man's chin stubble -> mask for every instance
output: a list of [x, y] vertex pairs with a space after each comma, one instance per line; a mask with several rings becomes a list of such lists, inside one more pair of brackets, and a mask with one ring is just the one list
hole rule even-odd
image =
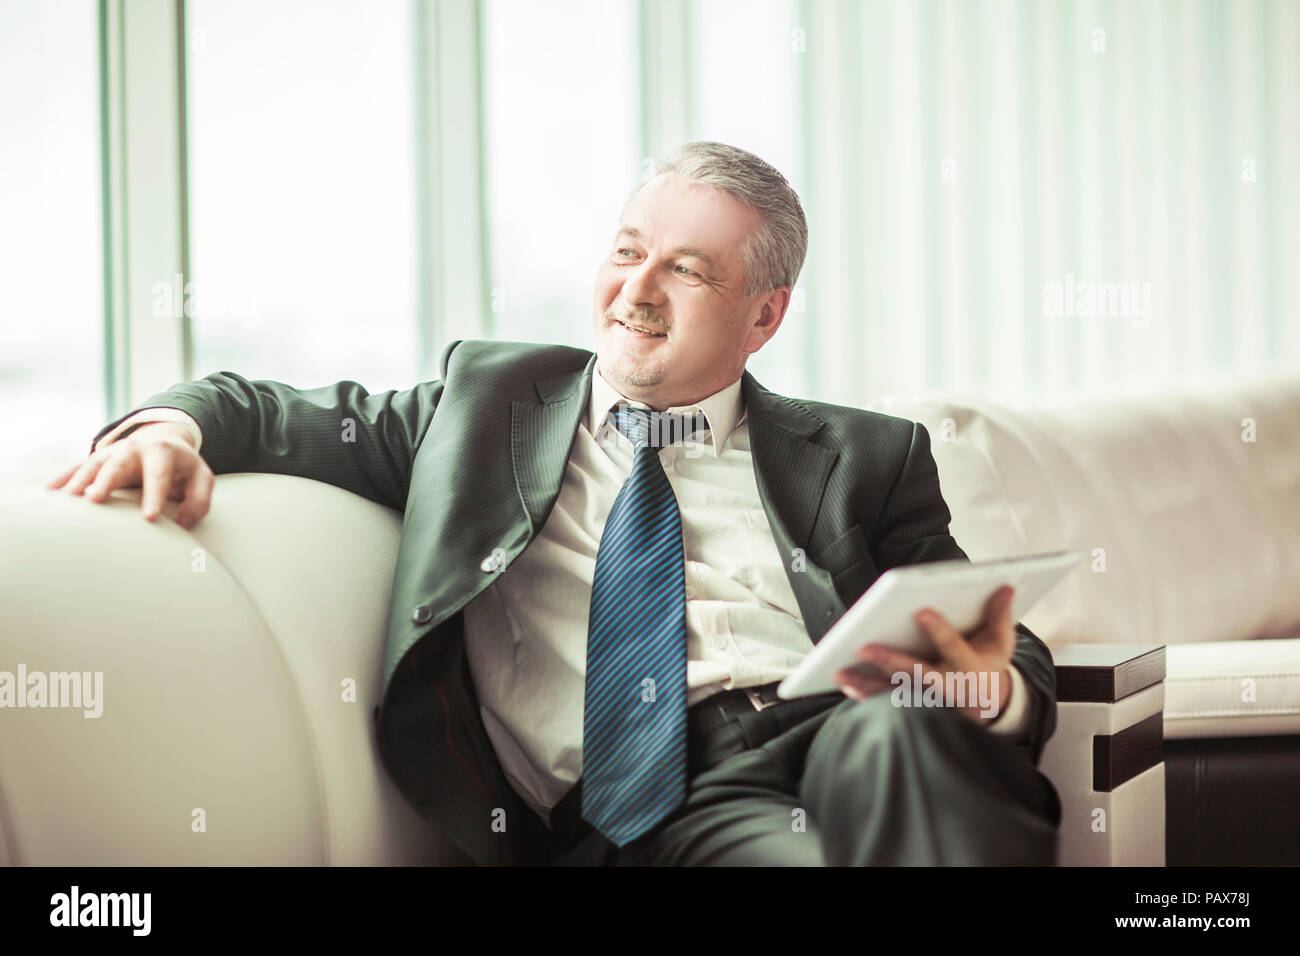
[[664, 377], [666, 363], [660, 362], [649, 365], [638, 365], [630, 362], [626, 359], [619, 359], [608, 371], [602, 363], [601, 370], [613, 384], [640, 387], [650, 387], [660, 384]]

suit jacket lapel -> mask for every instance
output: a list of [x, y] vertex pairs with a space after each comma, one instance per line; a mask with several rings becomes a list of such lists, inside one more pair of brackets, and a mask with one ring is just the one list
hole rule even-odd
[[564, 373], [539, 380], [534, 384], [538, 401], [517, 400], [512, 403], [512, 452], [515, 480], [530, 523], [529, 541], [539, 532], [558, 495], [573, 442], [589, 395], [597, 356], [593, 353], [583, 370]]
[[[802, 404], [766, 390], [746, 371], [743, 377], [751, 450], [757, 485], [783, 563], [812, 641], [816, 643], [844, 609], [829, 572], [810, 561], [807, 553], [817, 522], [830, 473], [840, 454], [835, 450], [814, 443], [811, 438], [826, 425], [822, 419]], [[821, 539], [823, 543], [842, 529], [828, 529]]]
[[[790, 580], [813, 642], [818, 641], [832, 620], [844, 611], [829, 574], [806, 559], [806, 553], [815, 529], [828, 479], [839, 453], [810, 440], [826, 423], [802, 404], [770, 392], [745, 371], [742, 379], [757, 488]], [[512, 403], [512, 455], [515, 481], [529, 521], [529, 541], [540, 531], [559, 493], [571, 449], [589, 394], [597, 356], [593, 353], [584, 369], [540, 379], [535, 383], [536, 401], [516, 400]]]
[[742, 380], [751, 439], [751, 452], [760, 496], [772, 517], [773, 510], [792, 547], [807, 548], [831, 470], [839, 453], [813, 443], [810, 438], [826, 423], [801, 404], [770, 392], [758, 383], [749, 372], [745, 372]]

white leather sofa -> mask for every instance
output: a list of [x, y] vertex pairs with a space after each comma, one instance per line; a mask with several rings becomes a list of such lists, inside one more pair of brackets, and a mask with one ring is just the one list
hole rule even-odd
[[[1112, 644], [1142, 650], [1165, 645], [1166, 680], [1104, 706], [1080, 702], [1059, 703], [1059, 729], [1045, 749], [1041, 765], [1062, 795], [1061, 863], [1162, 865], [1170, 846], [1172, 863], [1300, 863], [1300, 692], [1300, 375], [1276, 374], [1154, 395], [1016, 407], [940, 394], [884, 397], [869, 407], [922, 422], [928, 429], [944, 495], [953, 515], [951, 532], [973, 561], [1075, 546], [1089, 556], [1022, 620], [1051, 647], [1057, 660], [1087, 660], [1079, 645]], [[1131, 727], [1153, 712], [1162, 714], [1165, 760], [1110, 793], [1091, 787], [1094, 738]], [[1099, 806], [1111, 811], [1110, 829], [1097, 832], [1092, 819]]]
[[[0, 671], [102, 673], [102, 694], [92, 707], [0, 709], [0, 861], [14, 865], [430, 864], [464, 862], [438, 841], [389, 783], [372, 744], [384, 621], [402, 519], [396, 513], [324, 484], [281, 475], [219, 475], [212, 512], [190, 532], [163, 518], [151, 526], [138, 515], [138, 492], [119, 492], [104, 506], [37, 488], [0, 498]], [[1125, 794], [1098, 794], [1088, 786], [1093, 725], [1121, 727], [1143, 708], [1163, 713], [1164, 735], [1300, 739], [1300, 382], [1291, 378], [1204, 396], [1121, 403], [1107, 409], [1014, 410], [939, 398], [881, 401], [879, 408], [923, 421], [930, 429], [955, 536], [973, 559], [1073, 545], [1105, 549], [1106, 571], [1080, 568], [1024, 620], [1054, 649], [1083, 641], [1167, 647], [1167, 680], [1108, 708], [1061, 703], [1060, 726], [1042, 763], [1066, 805], [1060, 863], [1162, 863], [1164, 844], [1163, 763]], [[1114, 824], [1100, 837], [1076, 817], [1105, 801]], [[1256, 678], [1258, 703], [1246, 707], [1238, 699], [1242, 676]], [[1240, 442], [1243, 418], [1256, 420], [1256, 442]]]

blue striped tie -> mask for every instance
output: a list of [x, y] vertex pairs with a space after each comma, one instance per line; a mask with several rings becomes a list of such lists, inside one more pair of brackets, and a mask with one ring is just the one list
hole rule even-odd
[[681, 519], [676, 499], [658, 456], [661, 446], [682, 441], [707, 424], [703, 416], [671, 416], [621, 404], [610, 414], [615, 424], [636, 448], [632, 469], [607, 518], [598, 549], [589, 615], [582, 765], [581, 816], [616, 845], [623, 846], [650, 830], [685, 799], [687, 770], [685, 585]]

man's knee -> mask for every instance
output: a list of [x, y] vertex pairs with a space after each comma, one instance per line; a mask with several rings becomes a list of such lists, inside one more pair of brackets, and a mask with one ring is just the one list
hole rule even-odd
[[953, 707], [901, 707], [885, 692], [858, 702], [849, 701], [832, 714], [813, 740], [808, 751], [804, 784], [815, 781], [815, 787], [860, 786], [864, 774], [868, 779], [896, 771], [902, 764], [914, 764], [940, 788], [982, 786], [998, 792], [1014, 784], [1012, 778], [1026, 786], [1029, 781], [1019, 779], [1036, 773], [1007, 737], [999, 738]]
[[[891, 741], [901, 735], [914, 735], [919, 734], [964, 737], [979, 729], [973, 721], [952, 707], [900, 706], [888, 692], [882, 692], [860, 701], [848, 701], [832, 714], [818, 737], [839, 737], [841, 746], [846, 737], [856, 743], [868, 746]], [[814, 740], [814, 748], [820, 740]]]
[[885, 692], [860, 701], [847, 703], [828, 720], [809, 747], [806, 780], [815, 779], [820, 786], [853, 786], [863, 777], [896, 772], [901, 764], [913, 764], [939, 791], [950, 790], [957, 796], [969, 796], [972, 787], [1012, 797], [1052, 820], [1059, 820], [1059, 799], [1050, 784], [1006, 736], [996, 735], [953, 707], [900, 707]]
[[884, 693], [859, 702], [847, 703], [828, 720], [812, 743], [800, 793], [815, 810], [815, 816], [833, 835], [829, 851], [838, 862], [1051, 862], [1055, 839], [1051, 787], [1006, 737], [1000, 738], [953, 708], [899, 707]]

